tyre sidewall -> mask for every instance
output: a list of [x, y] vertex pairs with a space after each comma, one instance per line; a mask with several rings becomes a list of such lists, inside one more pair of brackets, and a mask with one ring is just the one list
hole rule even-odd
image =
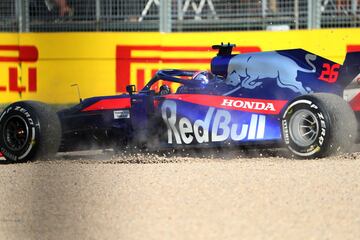
[[[331, 125], [331, 119], [320, 101], [310, 96], [306, 96], [295, 100], [289, 104], [282, 116], [281, 124], [282, 130], [282, 134], [283, 140], [285, 144], [290, 150], [293, 153], [297, 156], [305, 158], [310, 157], [321, 157], [322, 154], [328, 151], [331, 140], [331, 133], [330, 129]], [[311, 145], [305, 146], [300, 146], [293, 141], [290, 134], [289, 124], [292, 116], [298, 111], [304, 109], [308, 110], [314, 114], [318, 123], [319, 129], [318, 134], [315, 140]]]
[[[8, 161], [15, 162], [23, 162], [24, 159], [28, 160], [34, 157], [36, 153], [39, 142], [40, 136], [40, 127], [39, 120], [35, 111], [24, 103], [19, 102], [11, 105], [4, 110], [0, 117], [0, 151]], [[16, 151], [8, 148], [5, 143], [5, 134], [4, 130], [6, 121], [14, 116], [22, 119], [26, 123], [28, 131], [28, 138], [25, 146], [20, 149]]]

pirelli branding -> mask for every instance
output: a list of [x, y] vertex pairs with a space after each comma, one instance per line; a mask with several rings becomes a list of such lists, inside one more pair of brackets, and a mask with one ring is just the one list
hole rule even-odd
[[37, 92], [37, 69], [34, 64], [38, 61], [38, 51], [35, 46], [9, 45], [0, 45], [0, 65], [7, 69], [7, 76], [0, 76], [0, 92], [8, 92], [17, 93], [21, 94], [25, 92]]

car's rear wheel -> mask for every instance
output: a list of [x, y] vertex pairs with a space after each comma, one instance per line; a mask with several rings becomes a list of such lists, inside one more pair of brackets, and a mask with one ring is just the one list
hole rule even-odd
[[39, 159], [48, 159], [54, 156], [59, 147], [61, 138], [61, 129], [59, 120], [57, 115], [50, 107], [43, 103], [32, 101], [22, 101], [11, 104], [7, 107], [0, 116], [0, 151], [8, 162], [24, 162]]
[[334, 154], [348, 152], [356, 138], [357, 128], [357, 124], [354, 113], [348, 104], [343, 99], [336, 95], [324, 93], [317, 93], [298, 97], [290, 103], [284, 112], [282, 118], [282, 135], [285, 144], [294, 155], [301, 158], [308, 158], [325, 157]]

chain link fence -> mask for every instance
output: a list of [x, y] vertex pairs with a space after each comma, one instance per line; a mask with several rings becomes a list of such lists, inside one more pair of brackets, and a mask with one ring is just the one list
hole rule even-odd
[[0, 3], [0, 31], [10, 32], [14, 32], [18, 31], [19, 28], [18, 23], [19, 18], [19, 14], [17, 11], [19, 8], [19, 6], [16, 6], [16, 2], [13, 0], [1, 0]]
[[0, 0], [0, 32], [32, 32], [87, 31], [159, 31], [168, 32], [201, 31], [276, 30], [349, 27], [360, 27], [360, 0], [262, 0], [258, 1], [248, 0]]
[[335, 1], [325, 0], [320, 7], [321, 17], [321, 27], [325, 28], [338, 27], [360, 27], [360, 0], [337, 0]]
[[173, 9], [173, 15], [178, 17], [174, 21], [172, 31], [202, 31], [206, 30], [217, 31], [246, 30], [286, 29], [298, 29], [307, 27], [307, 1], [272, 0], [262, 1], [240, 0], [214, 1], [208, 0], [206, 1], [201, 1], [196, 4], [196, 1], [177, 1], [176, 5]]

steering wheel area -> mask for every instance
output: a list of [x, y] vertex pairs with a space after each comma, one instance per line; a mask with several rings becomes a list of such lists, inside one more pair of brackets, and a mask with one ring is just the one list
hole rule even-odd
[[164, 84], [164, 85], [161, 86], [159, 92], [159, 94], [160, 96], [170, 94], [171, 92], [171, 90], [169, 86]]

